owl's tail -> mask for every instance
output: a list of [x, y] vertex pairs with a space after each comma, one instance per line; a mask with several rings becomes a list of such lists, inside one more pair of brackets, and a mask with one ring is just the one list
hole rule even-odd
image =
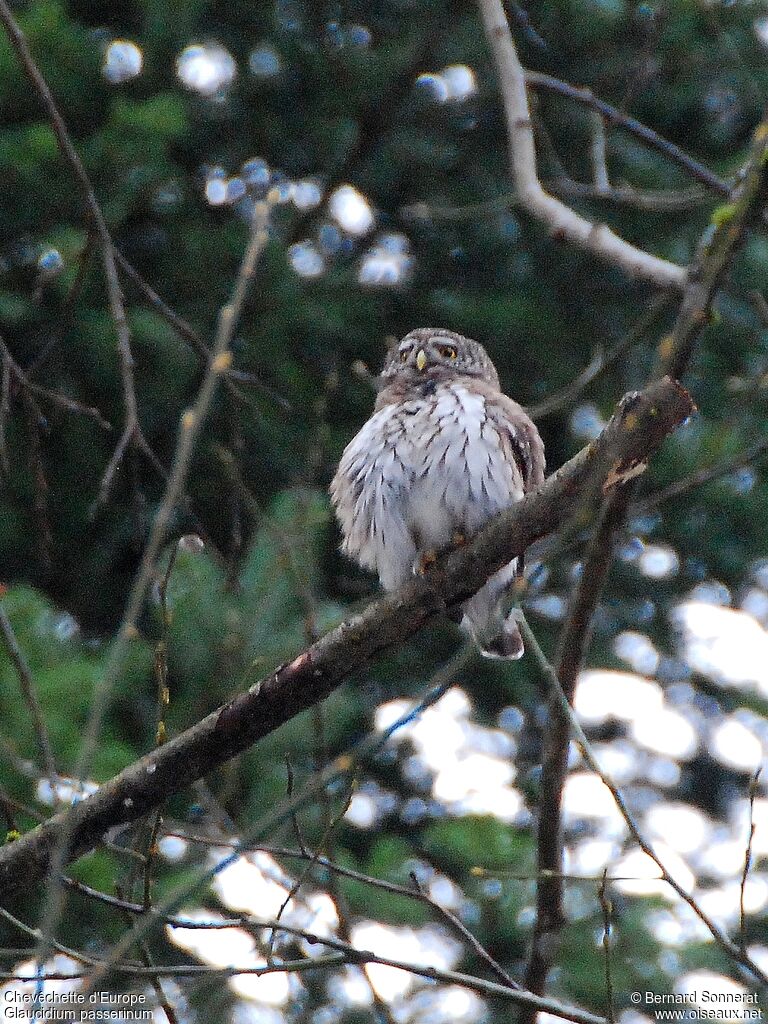
[[499, 659], [516, 660], [523, 656], [524, 646], [517, 620], [516, 609], [509, 610], [510, 589], [517, 574], [517, 562], [513, 561], [494, 575], [475, 595], [462, 606], [463, 616], [462, 625], [472, 636], [484, 656]]
[[524, 643], [519, 627], [515, 621], [511, 621], [513, 612], [506, 621], [501, 632], [484, 644], [480, 644], [480, 651], [485, 657], [512, 660], [518, 660], [524, 653]]

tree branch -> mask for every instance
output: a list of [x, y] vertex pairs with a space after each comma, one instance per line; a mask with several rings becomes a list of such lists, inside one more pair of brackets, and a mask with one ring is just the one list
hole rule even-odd
[[102, 480], [99, 500], [104, 500], [109, 491], [125, 450], [132, 445], [146, 454], [150, 450], [140, 426], [134, 379], [130, 332], [116, 264], [111, 236], [88, 174], [71, 140], [65, 123], [57, 107], [52, 94], [31, 53], [21, 30], [5, 0], [0, 0], [0, 19], [33, 90], [38, 96], [56, 137], [59, 148], [78, 184], [99, 244], [111, 315], [115, 328], [125, 411], [125, 421], [122, 433]]
[[29, 665], [19, 644], [6, 610], [0, 602], [0, 635], [6, 650], [15, 668], [20, 684], [24, 701], [27, 707], [38, 745], [42, 770], [53, 785], [58, 775], [53, 748], [38, 695], [37, 687]]
[[538, 178], [532, 123], [526, 90], [526, 77], [518, 57], [501, 0], [478, 0], [487, 37], [496, 63], [507, 126], [510, 169], [519, 204], [535, 218], [546, 224], [555, 239], [566, 240], [623, 269], [630, 277], [646, 279], [661, 287], [683, 289], [687, 279], [687, 270], [637, 248], [618, 236], [606, 225], [590, 221], [544, 190]]
[[552, 705], [573, 737], [586, 764], [599, 778], [609, 791], [632, 837], [642, 851], [659, 869], [660, 877], [693, 912], [705, 926], [721, 949], [732, 959], [747, 970], [763, 984], [768, 984], [768, 977], [748, 954], [745, 948], [737, 946], [728, 937], [703, 910], [699, 904], [674, 877], [641, 831], [622, 794], [610, 776], [600, 766], [598, 760], [563, 688], [557, 673], [546, 657], [525, 617], [521, 616], [520, 626], [525, 642], [549, 688], [552, 699]]
[[332, 692], [342, 680], [377, 654], [416, 633], [446, 608], [462, 602], [479, 589], [495, 571], [528, 548], [533, 541], [578, 516], [580, 526], [590, 519], [601, 497], [629, 473], [637, 473], [670, 432], [690, 416], [694, 408], [689, 395], [675, 382], [667, 377], [640, 393], [627, 394], [602, 434], [550, 477], [541, 489], [498, 515], [469, 544], [451, 553], [424, 577], [371, 604], [366, 610], [331, 631], [288, 664], [281, 667], [176, 738], [142, 758], [64, 814], [57, 815], [0, 852], [0, 900], [43, 877], [49, 869], [52, 854], [62, 833], [67, 836], [67, 860], [73, 859], [94, 848], [108, 829], [138, 818]]
[[[165, 493], [154, 519], [141, 561], [129, 594], [120, 629], [112, 645], [104, 673], [95, 688], [89, 720], [84, 731], [82, 747], [74, 773], [77, 781], [81, 781], [88, 771], [115, 682], [131, 637], [136, 633], [136, 623], [174, 510], [183, 493], [184, 484], [195, 453], [197, 442], [212, 404], [220, 378], [232, 363], [231, 342], [259, 259], [267, 243], [270, 206], [266, 201], [254, 205], [250, 237], [230, 299], [221, 309], [210, 361], [194, 402], [181, 416], [177, 443]], [[50, 880], [48, 908], [41, 929], [42, 936], [52, 936], [62, 908], [63, 894], [59, 877], [64, 864], [71, 858], [70, 843], [78, 844], [78, 837], [69, 833], [70, 826], [77, 828], [76, 819], [68, 814], [62, 821], [48, 852], [52, 867]], [[128, 810], [134, 802], [128, 796]], [[151, 806], [157, 806], [164, 801], [160, 799]]]
[[719, 177], [707, 167], [695, 160], [672, 142], [664, 138], [652, 129], [593, 94], [589, 88], [576, 86], [546, 74], [525, 69], [525, 81], [528, 87], [538, 91], [551, 92], [586, 106], [603, 117], [607, 128], [617, 126], [636, 136], [648, 146], [675, 163], [692, 178], [712, 191], [727, 199], [733, 186]]
[[[352, 964], [360, 965], [374, 963], [397, 968], [418, 977], [463, 987], [480, 993], [489, 998], [497, 998], [516, 1005], [542, 1012], [579, 1024], [606, 1024], [605, 1018], [582, 1009], [553, 999], [545, 999], [498, 983], [455, 971], [417, 964], [406, 960], [378, 955], [370, 950], [361, 950], [351, 944], [332, 936], [322, 935], [275, 921], [255, 919], [243, 914], [234, 926], [232, 921], [203, 923], [177, 921], [179, 929], [202, 928], [212, 930], [237, 926], [257, 929], [274, 928], [307, 941], [312, 945], [320, 945], [337, 951], [339, 955], [332, 957], [311, 957], [265, 964], [221, 967], [204, 964], [175, 964], [149, 967], [122, 963], [109, 965], [110, 973], [135, 978], [235, 977], [241, 975], [263, 976], [272, 973], [297, 973]], [[85, 970], [45, 972], [45, 980], [84, 979], [89, 976]], [[93, 957], [62, 947], [68, 956], [87, 965], [100, 966], [100, 962]], [[3, 972], [0, 976], [3, 980], [18, 980], [37, 981], [37, 975]], [[21, 930], [29, 931], [20, 921], [0, 909], [0, 913]]]
[[[763, 214], [768, 188], [768, 122], [764, 121], [755, 129], [750, 156], [739, 177], [740, 184], [730, 203], [720, 211], [701, 239], [696, 260], [692, 265], [672, 332], [661, 339], [657, 349], [656, 375], [669, 374], [680, 378], [686, 371], [698, 336], [709, 322], [712, 306], [721, 283], [750, 226]], [[555, 939], [561, 928], [563, 887], [561, 875], [562, 849], [561, 799], [567, 770], [569, 731], [564, 717], [552, 712], [548, 720], [543, 745], [537, 868], [543, 875], [537, 887], [537, 916], [526, 975], [526, 988], [541, 994], [553, 956]], [[577, 681], [589, 647], [592, 623], [613, 558], [615, 540], [625, 521], [634, 495], [636, 481], [629, 480], [608, 496], [588, 548], [580, 577], [571, 599], [567, 619], [560, 636], [556, 671], [565, 696], [572, 702]], [[529, 1024], [533, 1017], [523, 1014], [523, 1024]]]

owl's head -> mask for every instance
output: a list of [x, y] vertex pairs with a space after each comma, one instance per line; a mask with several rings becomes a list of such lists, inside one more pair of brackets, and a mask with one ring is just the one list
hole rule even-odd
[[447, 329], [439, 328], [420, 328], [410, 332], [389, 350], [382, 373], [382, 379], [385, 384], [390, 384], [396, 380], [416, 384], [426, 380], [442, 381], [464, 376], [482, 380], [498, 388], [499, 380], [497, 372], [489, 356], [481, 344]]

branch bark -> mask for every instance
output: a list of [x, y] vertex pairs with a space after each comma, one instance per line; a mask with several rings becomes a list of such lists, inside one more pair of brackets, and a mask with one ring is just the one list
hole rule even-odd
[[0, 901], [44, 877], [62, 831], [67, 837], [67, 860], [71, 860], [94, 848], [108, 830], [146, 813], [326, 696], [348, 676], [380, 652], [416, 633], [446, 608], [462, 602], [482, 586], [495, 571], [528, 548], [533, 541], [573, 520], [582, 529], [602, 499], [622, 478], [641, 469], [666, 436], [689, 417], [695, 408], [685, 389], [667, 377], [642, 392], [626, 395], [602, 434], [550, 477], [542, 488], [500, 514], [466, 546], [452, 552], [426, 575], [371, 604], [366, 610], [335, 628], [289, 663], [281, 667], [176, 738], [137, 761], [104, 785], [92, 796], [46, 822], [0, 851]]

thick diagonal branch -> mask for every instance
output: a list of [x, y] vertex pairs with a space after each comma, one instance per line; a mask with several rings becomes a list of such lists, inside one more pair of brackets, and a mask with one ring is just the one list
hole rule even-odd
[[626, 396], [602, 434], [548, 479], [541, 489], [497, 516], [471, 543], [447, 556], [426, 576], [371, 604], [363, 613], [344, 622], [298, 656], [170, 742], [139, 760], [63, 815], [57, 815], [0, 852], [0, 902], [16, 890], [42, 878], [48, 870], [58, 836], [64, 831], [68, 837], [67, 856], [71, 860], [94, 848], [109, 829], [142, 816], [304, 710], [318, 703], [380, 651], [401, 644], [446, 608], [469, 598], [493, 573], [540, 538], [575, 520], [582, 527], [594, 513], [604, 492], [643, 466], [669, 433], [690, 415], [694, 407], [686, 391], [667, 377], [642, 392]]

